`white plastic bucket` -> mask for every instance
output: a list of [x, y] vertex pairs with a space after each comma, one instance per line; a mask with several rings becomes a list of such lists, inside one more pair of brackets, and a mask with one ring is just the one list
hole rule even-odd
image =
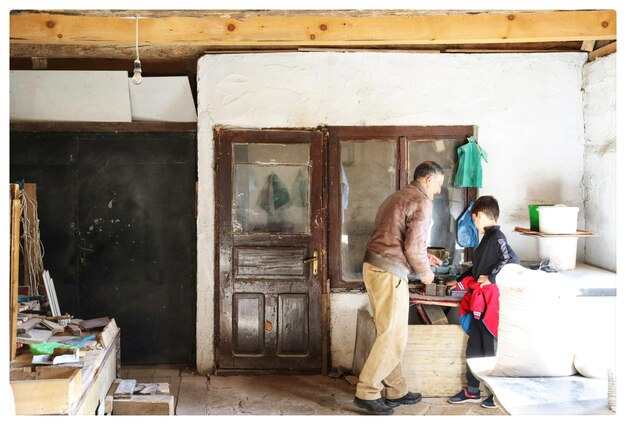
[[540, 260], [544, 260], [549, 259], [549, 265], [558, 270], [573, 270], [576, 266], [577, 243], [578, 237], [568, 237], [538, 237], [538, 252]]
[[568, 207], [564, 205], [557, 205], [553, 206], [539, 206], [537, 209], [539, 217], [539, 228], [540, 232], [550, 234], [575, 234], [577, 230], [577, 221], [579, 209], [578, 207]]

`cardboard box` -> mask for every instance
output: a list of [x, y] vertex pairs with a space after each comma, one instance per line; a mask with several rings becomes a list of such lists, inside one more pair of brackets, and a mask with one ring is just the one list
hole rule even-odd
[[79, 401], [82, 393], [82, 368], [69, 367], [45, 366], [36, 368], [36, 372], [31, 372], [30, 368], [14, 369], [10, 371], [10, 382], [15, 403], [15, 411], [17, 415], [66, 414], [70, 413], [73, 405]]

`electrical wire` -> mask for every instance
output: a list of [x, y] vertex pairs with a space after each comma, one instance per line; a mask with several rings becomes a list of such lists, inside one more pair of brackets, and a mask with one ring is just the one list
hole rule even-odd
[[[37, 202], [27, 194], [25, 190], [21, 188], [20, 195], [22, 199], [21, 206], [21, 218], [23, 233], [20, 239], [20, 248], [24, 258], [28, 258], [28, 282], [24, 282], [30, 289], [32, 295], [40, 295], [39, 286], [43, 287], [42, 280], [43, 271], [44, 273], [43, 258], [46, 252], [40, 237], [39, 220], [37, 210]], [[33, 218], [34, 223], [32, 223], [29, 217]]]

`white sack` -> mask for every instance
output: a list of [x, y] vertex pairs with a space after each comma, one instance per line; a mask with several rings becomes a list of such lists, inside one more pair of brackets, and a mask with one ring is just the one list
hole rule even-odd
[[510, 264], [503, 267], [496, 280], [500, 291], [500, 313], [498, 333], [498, 347], [494, 369], [488, 374], [494, 376], [531, 377], [544, 377], [569, 376], [575, 374], [574, 357], [576, 341], [575, 316], [581, 312], [575, 312], [575, 299], [579, 291], [560, 274], [527, 269], [519, 265]]
[[607, 379], [607, 370], [615, 367], [616, 344], [615, 315], [616, 308], [614, 297], [580, 297], [576, 300], [579, 313], [578, 317], [574, 363], [576, 370], [583, 376], [590, 378]]

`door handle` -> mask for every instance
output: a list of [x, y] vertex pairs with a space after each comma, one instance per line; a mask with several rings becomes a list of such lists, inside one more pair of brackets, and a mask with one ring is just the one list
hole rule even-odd
[[303, 263], [313, 263], [313, 268], [312, 272], [313, 276], [317, 276], [318, 272], [318, 252], [317, 250], [313, 250], [312, 257], [305, 258], [303, 259]]

